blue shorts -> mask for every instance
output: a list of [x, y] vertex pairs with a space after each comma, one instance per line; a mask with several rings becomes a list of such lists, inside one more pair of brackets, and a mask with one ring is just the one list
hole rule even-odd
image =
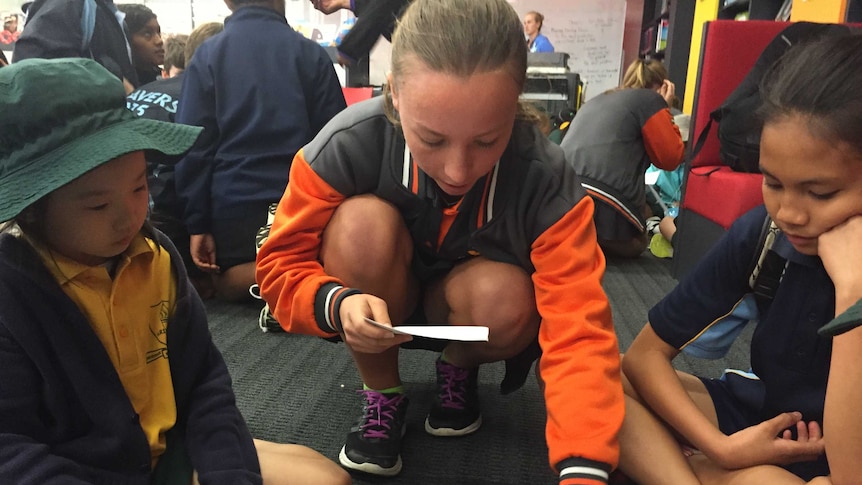
[[[717, 415], [719, 428], [724, 434], [728, 435], [775, 417], [775, 415], [766, 415], [763, 404], [765, 399], [765, 385], [752, 374], [743, 373], [734, 371], [728, 371], [720, 379], [700, 378], [710, 395]], [[782, 467], [805, 480], [810, 480], [817, 476], [829, 475], [829, 468], [825, 456], [823, 454], [818, 460], [811, 462], [794, 463]], [[796, 435], [795, 427], [790, 430]]]

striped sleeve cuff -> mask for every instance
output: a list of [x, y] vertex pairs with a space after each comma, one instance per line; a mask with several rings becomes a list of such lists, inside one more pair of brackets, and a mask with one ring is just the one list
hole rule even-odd
[[560, 470], [559, 481], [559, 485], [605, 485], [608, 483], [611, 466], [605, 463], [590, 460], [582, 458], [568, 458], [558, 464], [557, 469]]
[[342, 333], [342, 324], [339, 313], [340, 305], [344, 298], [353, 295], [362, 293], [361, 291], [334, 283], [329, 283], [322, 286], [317, 293], [314, 308], [315, 319], [319, 327], [324, 331], [328, 333]]

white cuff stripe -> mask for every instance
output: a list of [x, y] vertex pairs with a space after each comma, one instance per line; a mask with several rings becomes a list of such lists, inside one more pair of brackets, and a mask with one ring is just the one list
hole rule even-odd
[[602, 479], [606, 481], [609, 479], [609, 474], [601, 469], [589, 467], [581, 466], [571, 466], [565, 468], [561, 470], [560, 475], [561, 478], [567, 475], [591, 475]]
[[344, 287], [342, 286], [336, 286], [327, 293], [325, 300], [325, 322], [333, 331], [337, 332], [338, 330], [330, 319], [331, 311], [331, 307], [333, 295], [338, 291]]

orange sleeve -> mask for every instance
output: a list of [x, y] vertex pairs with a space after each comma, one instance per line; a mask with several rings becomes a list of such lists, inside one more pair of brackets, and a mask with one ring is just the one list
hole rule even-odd
[[663, 170], [674, 170], [684, 160], [684, 144], [679, 129], [674, 122], [669, 109], [662, 109], [649, 118], [642, 128], [642, 134], [647, 154], [654, 165]]
[[344, 197], [331, 187], [312, 169], [304, 158], [304, 153], [301, 149], [295, 157], [291, 168], [288, 186], [278, 206], [268, 238], [258, 253], [256, 263], [256, 280], [260, 288], [261, 295], [268, 304], [273, 315], [286, 331], [321, 336], [332, 336], [335, 332], [327, 332], [318, 325], [314, 312], [315, 298], [320, 287], [327, 283], [341, 283], [335, 278], [326, 274], [319, 260], [319, 254], [323, 231]]
[[572, 458], [603, 463], [616, 468], [619, 455], [618, 433], [624, 416], [624, 405], [620, 374], [619, 350], [608, 299], [601, 285], [605, 267], [605, 258], [597, 243], [593, 219], [594, 206], [591, 198], [585, 197], [533, 243], [531, 257], [536, 270], [533, 276], [538, 309], [542, 319], [539, 334], [539, 340], [543, 353], [540, 363], [541, 375], [545, 383], [545, 398], [548, 417], [546, 431], [550, 463], [558, 468], [561, 462]]

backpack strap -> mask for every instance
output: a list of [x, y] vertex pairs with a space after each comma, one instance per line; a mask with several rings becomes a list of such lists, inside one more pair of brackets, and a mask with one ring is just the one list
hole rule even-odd
[[81, 53], [90, 54], [90, 46], [95, 28], [97, 6], [95, 0], [84, 0], [83, 5], [81, 21], [82, 42], [81, 47]]
[[757, 246], [760, 250], [756, 252], [752, 262], [749, 280], [749, 285], [753, 292], [758, 306], [762, 311], [766, 310], [776, 294], [785, 270], [787, 261], [772, 249], [780, 230], [768, 214], [764, 220]]

